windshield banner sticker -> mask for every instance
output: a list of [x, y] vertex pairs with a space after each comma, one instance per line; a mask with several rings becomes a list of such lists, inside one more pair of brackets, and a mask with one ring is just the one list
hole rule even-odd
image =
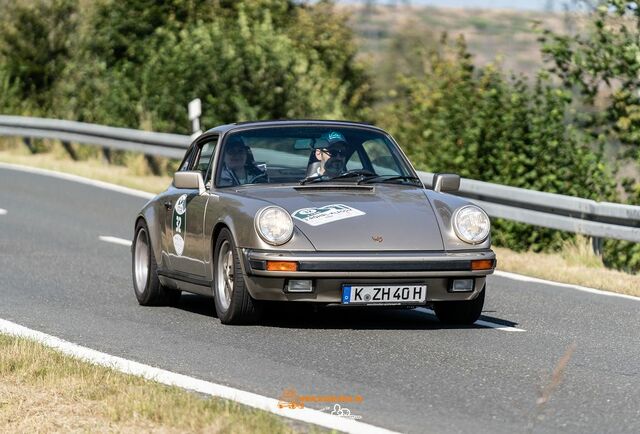
[[172, 225], [174, 233], [173, 238], [173, 244], [177, 255], [181, 256], [184, 249], [184, 233], [186, 226], [186, 216], [187, 194], [182, 194], [177, 200], [174, 207], [172, 221]]
[[333, 204], [315, 208], [306, 208], [300, 209], [292, 213], [292, 217], [312, 226], [317, 226], [333, 222], [344, 219], [365, 215], [365, 212], [356, 209], [343, 204]]

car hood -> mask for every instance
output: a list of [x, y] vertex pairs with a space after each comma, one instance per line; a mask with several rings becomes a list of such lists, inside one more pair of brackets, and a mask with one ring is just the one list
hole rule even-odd
[[352, 184], [343, 186], [322, 184], [315, 186], [258, 187], [237, 189], [236, 193], [269, 202], [285, 209], [290, 213], [297, 228], [302, 231], [318, 251], [387, 251], [391, 250], [404, 251], [444, 251], [442, 238], [436, 217], [427, 197], [421, 188], [401, 185], [392, 185], [356, 186]]

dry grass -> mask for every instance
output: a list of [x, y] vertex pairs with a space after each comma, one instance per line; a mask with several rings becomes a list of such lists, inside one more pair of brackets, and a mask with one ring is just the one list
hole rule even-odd
[[171, 182], [170, 176], [154, 176], [149, 173], [143, 155], [137, 155], [127, 156], [126, 166], [111, 165], [97, 157], [92, 157], [82, 161], [72, 161], [58, 143], [49, 143], [50, 152], [31, 154], [27, 147], [16, 141], [9, 141], [4, 139], [0, 145], [0, 162], [18, 164], [63, 172], [112, 183], [136, 189], [157, 193], [164, 191]]
[[181, 432], [286, 433], [295, 432], [293, 426], [287, 420], [268, 413], [248, 408], [235, 403], [215, 398], [209, 398], [174, 387], [170, 387], [77, 360], [28, 340], [0, 335], [0, 432], [160, 432], [164, 433]]
[[553, 281], [578, 285], [631, 295], [640, 296], [640, 275], [634, 275], [605, 268], [601, 259], [592, 252], [588, 239], [580, 237], [574, 242], [570, 242], [565, 245], [561, 252], [549, 254], [528, 252], [520, 253], [504, 248], [494, 247], [498, 260], [498, 269]]

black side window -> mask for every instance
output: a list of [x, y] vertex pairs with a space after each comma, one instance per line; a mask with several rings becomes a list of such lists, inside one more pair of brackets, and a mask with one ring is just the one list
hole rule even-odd
[[208, 170], [213, 157], [218, 140], [215, 136], [208, 141], [200, 144], [197, 148], [198, 149], [198, 153], [192, 165], [189, 166], [193, 168], [190, 170], [199, 170], [202, 174], [205, 185], [209, 181], [212, 173]]

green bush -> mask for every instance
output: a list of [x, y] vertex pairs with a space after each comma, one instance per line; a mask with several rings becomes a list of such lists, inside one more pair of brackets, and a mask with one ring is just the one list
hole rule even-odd
[[63, 71], [72, 56], [70, 35], [74, 35], [77, 23], [76, 16], [77, 0], [33, 0], [32, 1], [7, 3], [2, 9], [0, 39], [0, 67], [3, 71], [4, 79], [8, 79], [15, 87], [15, 92], [22, 101], [22, 108], [35, 115], [45, 115], [54, 105], [53, 96], [54, 90]]
[[5, 71], [2, 64], [0, 64], [0, 113], [20, 114], [22, 112], [23, 100], [20, 94], [20, 85], [16, 78], [12, 78], [11, 74]]
[[219, 1], [183, 2], [178, 0], [158, 3], [146, 0], [136, 0], [129, 2], [102, 1], [96, 4], [81, 35], [77, 57], [72, 68], [67, 68], [64, 83], [65, 104], [78, 119], [106, 124], [184, 133], [191, 132], [185, 107], [192, 98], [199, 97], [203, 100], [204, 125], [210, 127], [220, 123], [251, 119], [306, 117], [357, 117], [368, 104], [368, 78], [355, 59], [356, 48], [345, 18], [337, 14], [329, 2], [310, 4], [281, 0], [223, 2]]
[[[423, 53], [423, 74], [401, 77], [395, 99], [379, 121], [387, 126], [404, 147], [412, 160], [420, 169], [436, 172], [454, 172], [468, 178], [535, 190], [602, 200], [613, 197], [613, 181], [601, 159], [601, 155], [585, 145], [584, 134], [566, 123], [571, 98], [567, 92], [552, 85], [544, 75], [540, 75], [532, 87], [521, 77], [507, 77], [494, 65], [481, 70], [475, 69], [463, 39], [459, 39], [452, 47], [445, 39], [440, 47]], [[537, 251], [559, 248], [571, 234], [497, 219], [494, 225], [494, 239], [497, 244], [519, 250], [532, 249]]]
[[[633, 158], [640, 167], [640, 72], [640, 10], [636, 1], [616, 0], [600, 0], [591, 7], [584, 30], [571, 35], [559, 34], [547, 29], [541, 31], [542, 52], [548, 62], [547, 70], [559, 81], [568, 92], [573, 92], [576, 115], [570, 121], [573, 126], [591, 136], [593, 140], [621, 147], [625, 151], [618, 156], [622, 159]], [[609, 240], [604, 245], [604, 258], [607, 265], [631, 271], [640, 271], [640, 245], [632, 243]], [[628, 203], [640, 206], [640, 173], [637, 169], [635, 178], [622, 180]]]
[[206, 126], [245, 120], [314, 117], [345, 117], [345, 109], [348, 104], [345, 86], [320, 63], [309, 61], [304, 52], [288, 36], [277, 31], [274, 27], [269, 12], [265, 13], [262, 20], [249, 21], [242, 11], [234, 23], [202, 23], [178, 34], [168, 33], [163, 35], [165, 42], [142, 69], [142, 103], [150, 112], [154, 129], [186, 132], [188, 124], [184, 108], [190, 99], [201, 96], [206, 107], [211, 108], [204, 113], [203, 122]]

